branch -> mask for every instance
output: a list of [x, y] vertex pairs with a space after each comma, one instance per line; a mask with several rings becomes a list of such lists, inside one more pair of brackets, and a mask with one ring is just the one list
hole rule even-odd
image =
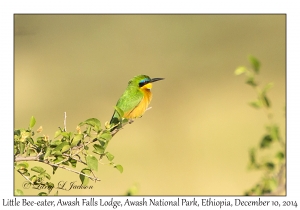
[[116, 128], [113, 130], [111, 132], [112, 137], [118, 133], [121, 129], [124, 129], [122, 128], [130, 122], [125, 122], [127, 123], [123, 123], [121, 128]]
[[[121, 129], [123, 129], [124, 126], [128, 124], [131, 124], [135, 121], [131, 119], [125, 123], [122, 123], [122, 124], [121, 128], [114, 128], [111, 132], [112, 137], [118, 133]], [[145, 111], [145, 112], [151, 109], [152, 109], [152, 107], [148, 107]]]
[[66, 167], [64, 166], [59, 165], [52, 163], [51, 163], [48, 161], [40, 161], [38, 162], [42, 162], [51, 166], [52, 166], [64, 169], [77, 174], [85, 176], [89, 178], [94, 181], [101, 181], [101, 180], [94, 176], [95, 177], [90, 176], [80, 172], [74, 170]]
[[[40, 155], [37, 156], [30, 156], [26, 157], [18, 156], [15, 157], [15, 162], [26, 161], [37, 161], [43, 163], [44, 163], [53, 167], [56, 167], [64, 169], [74, 173], [82, 175], [87, 177], [94, 181], [102, 181], [95, 176], [93, 177], [77, 171], [58, 164], [51, 163], [47, 160], [42, 160], [40, 159]], [[79, 162], [81, 162], [86, 165], [86, 163], [84, 163], [81, 161]], [[31, 181], [27, 179], [29, 178], [24, 177], [29, 181]]]
[[66, 120], [67, 116], [65, 111], [64, 113], [64, 131], [66, 132], [67, 131], [66, 128]]
[[[92, 170], [91, 171], [92, 176], [90, 176], [81, 172], [68, 168], [60, 164], [71, 158], [85, 165], [87, 165], [87, 163], [81, 160], [81, 158], [78, 154], [82, 152], [85, 147], [86, 146], [93, 143], [98, 140], [96, 138], [92, 138], [87, 142], [82, 142], [82, 144], [81, 145], [72, 147], [69, 151], [76, 150], [74, 154], [61, 154], [66, 158], [61, 161], [57, 163], [53, 163], [48, 160], [44, 160], [43, 155], [44, 150], [42, 150], [35, 156], [21, 156], [20, 154], [15, 156], [14, 158], [14, 162], [29, 161], [35, 161], [39, 162], [55, 167], [59, 168], [64, 169], [77, 174], [82, 175], [94, 181], [101, 181], [101, 180], [97, 178]], [[128, 124], [130, 124], [134, 122], [133, 120], [129, 119], [130, 120], [125, 120], [123, 121], [121, 126], [110, 128], [110, 126], [104, 126], [107, 128], [102, 131], [107, 131], [111, 133], [112, 137], [115, 135]], [[67, 130], [66, 125], [66, 121], [67, 115], [65, 111], [64, 113], [64, 131], [66, 131]], [[19, 172], [26, 180], [30, 181], [28, 178]], [[36, 151], [36, 145], [32, 144], [33, 149]], [[100, 158], [101, 160], [104, 155], [105, 154], [100, 154]], [[151, 107], [150, 107], [145, 110], [147, 111], [151, 109]], [[86, 134], [85, 133], [84, 138], [85, 139], [86, 138]]]
[[286, 182], [284, 180], [284, 174], [285, 168], [285, 164], [282, 164], [278, 173], [276, 176], [276, 177], [278, 180], [278, 186], [276, 191], [270, 193], [266, 193], [263, 195], [280, 195], [286, 188]]
[[39, 161], [39, 156], [38, 155], [36, 156], [29, 156], [25, 157], [21, 156], [15, 156], [14, 160], [15, 162], [28, 161]]
[[[72, 155], [72, 156], [68, 154], [63, 154], [63, 156], [69, 157], [77, 161], [78, 162], [83, 163], [81, 164], [87, 165], [87, 163], [85, 163], [85, 162], [81, 160], [80, 156], [77, 154]], [[75, 156], [79, 158], [78, 159], [76, 158], [75, 157]]]
[[28, 178], [28, 177], [24, 175], [18, 170], [17, 170], [26, 180], [32, 184], [34, 183]]

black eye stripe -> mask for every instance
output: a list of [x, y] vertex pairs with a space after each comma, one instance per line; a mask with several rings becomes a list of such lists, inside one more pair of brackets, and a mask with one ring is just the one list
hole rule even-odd
[[141, 80], [143, 81], [139, 82], [139, 87], [141, 87], [149, 83], [151, 81], [147, 80]]

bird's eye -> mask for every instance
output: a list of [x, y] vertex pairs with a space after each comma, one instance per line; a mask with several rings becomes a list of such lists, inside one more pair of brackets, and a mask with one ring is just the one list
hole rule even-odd
[[141, 80], [139, 83], [139, 87], [141, 87], [149, 83], [149, 80], [143, 79], [145, 80]]

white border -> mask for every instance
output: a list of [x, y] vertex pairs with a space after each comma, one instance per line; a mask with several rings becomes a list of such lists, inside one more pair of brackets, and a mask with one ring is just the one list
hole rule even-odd
[[[248, 13], [276, 13], [287, 14], [287, 140], [288, 159], [287, 168], [288, 197], [263, 197], [264, 200], [297, 200], [299, 206], [299, 187], [300, 168], [299, 159], [299, 136], [298, 132], [299, 128], [299, 109], [300, 105], [299, 100], [299, 70], [300, 28], [299, 1], [276, 1], [272, 0], [264, 1], [260, 0], [242, 1], [239, 0], [235, 1], [166, 1], [159, 0], [145, 1], [136, 0], [132, 1], [81, 1], [59, 1], [55, 0], [49, 1], [32, 0], [28, 1], [11, 1], [3, 0], [0, 7], [1, 13], [0, 23], [1, 25], [0, 42], [1, 78], [0, 88], [1, 94], [1, 115], [0, 125], [2, 133], [1, 144], [1, 165], [5, 170], [1, 170], [1, 206], [6, 199], [11, 199], [13, 194], [12, 179], [13, 175], [12, 154], [12, 149], [13, 117], [13, 14], [18, 13], [103, 13], [140, 13], [195, 13], [199, 14], [218, 13], [233, 13], [237, 14]], [[236, 197], [213, 197], [219, 200], [234, 200]], [[258, 197], [243, 197], [243, 200], [249, 200], [258, 199]], [[28, 199], [35, 200], [43, 200], [46, 198], [29, 197]], [[125, 201], [127, 197], [117, 197], [117, 199]], [[60, 198], [52, 197], [49, 200], [57, 200]], [[175, 197], [165, 197], [170, 200], [177, 198]], [[136, 201], [143, 198], [135, 197]], [[82, 207], [76, 207], [82, 209]]]

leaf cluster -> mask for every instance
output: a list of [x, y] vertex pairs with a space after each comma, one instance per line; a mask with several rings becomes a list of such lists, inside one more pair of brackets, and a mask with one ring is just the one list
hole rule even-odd
[[[16, 171], [19, 173], [28, 181], [33, 185], [43, 185], [50, 189], [54, 184], [49, 181], [51, 177], [44, 168], [37, 166], [29, 167], [28, 161], [36, 161], [44, 163], [51, 166], [53, 170], [52, 173], [55, 174], [55, 172], [58, 168], [65, 169], [78, 174], [83, 186], [86, 186], [89, 182], [89, 180], [100, 181], [95, 175], [94, 172], [98, 171], [99, 162], [104, 158], [115, 168], [122, 173], [124, 168], [121, 165], [113, 163], [114, 155], [107, 151], [108, 145], [116, 131], [112, 133], [110, 126], [106, 126], [102, 130], [100, 121], [95, 118], [91, 118], [79, 123], [75, 132], [67, 132], [66, 129], [59, 128], [54, 134], [54, 138], [52, 139], [45, 135], [35, 135], [42, 131], [42, 126], [35, 132], [33, 128], [36, 122], [35, 118], [31, 117], [28, 129], [18, 129], [14, 131], [14, 145], [15, 167]], [[78, 163], [82, 164], [86, 167], [80, 171], [76, 171]], [[14, 194], [18, 195], [23, 194], [22, 190], [17, 189]], [[49, 195], [45, 191], [38, 195]]]
[[[250, 163], [249, 164], [249, 168], [253, 170], [257, 170], [262, 171], [264, 175], [260, 181], [250, 189], [245, 192], [245, 195], [255, 195], [272, 194], [278, 189], [280, 185], [284, 185], [283, 180], [285, 165], [285, 143], [280, 135], [279, 128], [277, 124], [273, 122], [273, 116], [271, 108], [271, 101], [267, 95], [268, 91], [272, 88], [274, 84], [271, 81], [261, 88], [257, 79], [258, 74], [259, 76], [261, 64], [259, 60], [253, 56], [249, 56], [248, 59], [250, 63], [251, 67], [249, 68], [242, 66], [238, 67], [235, 71], [235, 75], [240, 75], [244, 74], [246, 78], [246, 84], [250, 85], [255, 91], [257, 95], [257, 99], [249, 103], [250, 106], [257, 109], [264, 109], [265, 112], [269, 121], [265, 128], [265, 133], [262, 137], [258, 146], [250, 149], [249, 154]], [[267, 157], [261, 158], [262, 154], [270, 152]], [[275, 153], [273, 152], [275, 147], [276, 151]]]

